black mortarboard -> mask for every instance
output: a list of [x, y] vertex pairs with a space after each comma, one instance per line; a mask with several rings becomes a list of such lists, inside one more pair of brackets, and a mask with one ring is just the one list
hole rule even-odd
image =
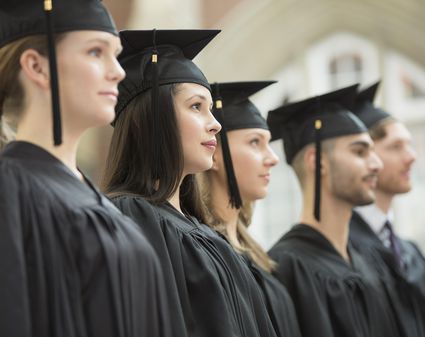
[[373, 102], [380, 83], [379, 81], [374, 84], [359, 92], [354, 106], [353, 111], [357, 116], [366, 126], [369, 130], [373, 126], [380, 121], [392, 117], [389, 113], [379, 108], [374, 106]]
[[320, 222], [320, 171], [321, 141], [332, 138], [354, 134], [368, 132], [365, 126], [350, 110], [353, 106], [356, 99], [358, 84], [341, 89], [319, 96], [314, 97], [298, 102], [283, 106], [269, 112], [267, 120], [272, 136], [272, 140], [283, 138], [284, 143], [284, 147], [287, 163], [291, 164], [296, 154], [304, 148], [307, 144], [315, 143], [316, 147], [316, 168], [315, 191], [315, 207], [314, 214], [316, 219]]
[[239, 209], [242, 205], [242, 201], [240, 195], [234, 170], [227, 136], [228, 131], [251, 128], [257, 128], [268, 129], [267, 123], [256, 106], [249, 100], [250, 96], [276, 82], [274, 81], [258, 81], [254, 82], [243, 82], [215, 83], [211, 85], [213, 95], [213, 99], [215, 103], [213, 114], [222, 126], [220, 134], [224, 164], [225, 166], [229, 190], [230, 200], [230, 205], [235, 208]]
[[118, 102], [116, 108], [117, 117], [130, 101], [140, 94], [149, 89], [153, 89], [153, 95], [158, 85], [177, 83], [197, 83], [210, 89], [209, 84], [202, 71], [191, 61], [221, 30], [132, 30], [120, 32], [123, 50], [119, 57], [119, 61], [126, 72], [126, 77], [120, 84]]
[[113, 21], [107, 10], [99, 0], [1, 0], [0, 5], [0, 48], [11, 42], [27, 36], [41, 34], [46, 34], [48, 42], [49, 61], [50, 65], [52, 100], [54, 141], [55, 145], [60, 145], [62, 141], [59, 96], [54, 34], [78, 30], [97, 30], [109, 32], [116, 35], [118, 34]]
[[[152, 130], [158, 127], [160, 118], [159, 113], [159, 86], [176, 83], [195, 83], [203, 86], [210, 90], [210, 86], [202, 71], [191, 61], [221, 30], [137, 30], [119, 32], [123, 48], [119, 61], [126, 72], [126, 77], [119, 85], [119, 95], [116, 110], [115, 122], [126, 106], [137, 96], [150, 89], [152, 105], [150, 122]], [[153, 135], [159, 139], [153, 139], [153, 147], [151, 153], [151, 157], [146, 159], [155, 164], [153, 175], [155, 179], [159, 179], [160, 165], [159, 157], [161, 140], [161, 133], [157, 132]]]

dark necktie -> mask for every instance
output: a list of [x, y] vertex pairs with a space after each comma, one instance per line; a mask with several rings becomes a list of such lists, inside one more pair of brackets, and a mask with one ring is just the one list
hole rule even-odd
[[390, 222], [387, 220], [384, 225], [382, 231], [385, 231], [388, 239], [389, 247], [393, 254], [393, 256], [400, 270], [404, 270], [404, 265], [402, 257], [401, 248], [400, 243], [394, 232], [393, 228]]

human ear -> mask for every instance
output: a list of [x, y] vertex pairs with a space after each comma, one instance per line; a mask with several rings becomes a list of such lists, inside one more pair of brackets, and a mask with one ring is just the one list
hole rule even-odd
[[40, 53], [33, 49], [27, 49], [21, 54], [20, 59], [20, 64], [22, 71], [23, 75], [38, 86], [44, 89], [49, 89], [50, 85], [49, 66], [48, 59], [40, 54]]
[[[312, 173], [315, 172], [316, 166], [316, 151], [314, 147], [310, 147], [305, 153], [304, 156], [304, 160], [307, 171]], [[329, 164], [327, 159], [325, 155], [322, 153], [321, 157], [320, 164], [321, 175], [326, 175], [329, 169]]]

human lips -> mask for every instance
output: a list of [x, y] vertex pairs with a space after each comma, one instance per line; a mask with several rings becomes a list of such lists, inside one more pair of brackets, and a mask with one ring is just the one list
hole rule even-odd
[[410, 170], [404, 170], [406, 171], [402, 171], [401, 174], [402, 177], [407, 180], [410, 180]]
[[265, 182], [269, 182], [270, 180], [270, 173], [267, 173], [259, 175], [259, 177], [265, 180], [267, 181]]
[[211, 150], [215, 150], [217, 145], [217, 141], [214, 139], [204, 142], [201, 143], [201, 144]]
[[109, 90], [111, 91], [103, 91], [99, 92], [100, 95], [104, 97], [106, 97], [112, 101], [116, 103], [118, 98], [118, 91], [114, 90]]

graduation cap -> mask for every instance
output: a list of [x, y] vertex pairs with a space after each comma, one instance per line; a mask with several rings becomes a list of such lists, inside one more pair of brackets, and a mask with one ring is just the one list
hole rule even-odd
[[[210, 89], [209, 84], [202, 71], [191, 61], [221, 30], [128, 30], [120, 32], [123, 50], [119, 57], [119, 61], [126, 72], [126, 77], [119, 85], [119, 95], [116, 110], [116, 119], [131, 100], [147, 90], [152, 89], [152, 102], [156, 101], [158, 86], [175, 83], [194, 83], [202, 85]], [[155, 106], [153, 111], [157, 111]]]
[[369, 129], [375, 125], [382, 120], [392, 117], [389, 113], [379, 108], [374, 106], [373, 102], [380, 83], [380, 80], [372, 85], [363, 90], [359, 92], [352, 110], [357, 116], [366, 126]]
[[100, 0], [5, 0], [1, 0], [0, 5], [0, 48], [14, 41], [27, 36], [43, 34], [47, 36], [52, 98], [53, 122], [54, 143], [56, 146], [62, 144], [61, 118], [60, 113], [59, 94], [57, 70], [54, 34], [78, 30], [96, 30], [105, 31], [116, 35], [118, 34], [113, 21], [109, 13]]
[[218, 83], [211, 84], [212, 91], [215, 104], [213, 113], [215, 117], [222, 126], [220, 134], [224, 163], [227, 177], [231, 206], [238, 209], [242, 206], [242, 202], [235, 175], [227, 136], [228, 131], [243, 129], [254, 128], [268, 129], [267, 123], [256, 106], [249, 100], [250, 96], [270, 85], [277, 82], [273, 81], [257, 81], [255, 82], [240, 82]]
[[314, 143], [316, 149], [315, 188], [314, 215], [317, 221], [320, 221], [320, 200], [321, 178], [320, 172], [321, 152], [321, 142], [327, 139], [361, 133], [367, 132], [365, 125], [350, 111], [354, 104], [357, 94], [358, 84], [341, 89], [319, 96], [314, 97], [298, 102], [282, 106], [268, 113], [267, 121], [272, 135], [272, 140], [283, 139], [284, 143], [284, 149], [287, 163], [291, 164], [297, 153], [303, 149], [308, 144]]
[[[210, 86], [202, 71], [191, 61], [221, 30], [129, 30], [120, 32], [120, 36], [123, 48], [119, 61], [126, 73], [126, 77], [119, 85], [119, 93], [114, 124], [128, 104], [135, 98], [144, 92], [151, 89], [151, 97], [152, 105], [150, 121], [152, 130], [158, 127], [161, 117], [159, 113], [159, 86], [177, 83], [195, 83], [203, 86], [210, 90]], [[161, 140], [161, 135], [159, 131], [153, 136], [159, 139], [153, 139], [153, 147], [151, 153], [151, 157], [146, 159], [157, 166], [153, 169], [154, 179], [160, 179], [159, 174], [161, 170], [159, 157]]]

